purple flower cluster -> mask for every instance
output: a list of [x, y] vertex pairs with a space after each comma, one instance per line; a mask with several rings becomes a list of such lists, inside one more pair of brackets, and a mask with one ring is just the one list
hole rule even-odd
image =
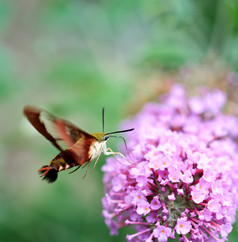
[[106, 194], [102, 201], [104, 209], [103, 215], [112, 235], [117, 234], [119, 228], [130, 225], [134, 226], [136, 232], [127, 236], [127, 241], [165, 241], [169, 238], [174, 239], [177, 233], [182, 241], [225, 241], [232, 228], [235, 218], [238, 201], [238, 119], [221, 113], [221, 108], [226, 104], [226, 96], [218, 90], [211, 92], [204, 93], [202, 97], [188, 98], [184, 89], [178, 85], [174, 85], [168, 96], [164, 96], [161, 103], [152, 103], [146, 104], [142, 111], [131, 121], [126, 121], [126, 127], [132, 126], [136, 129], [127, 135], [128, 149], [127, 159], [132, 162], [120, 159], [116, 163], [114, 158], [108, 158], [103, 168]]

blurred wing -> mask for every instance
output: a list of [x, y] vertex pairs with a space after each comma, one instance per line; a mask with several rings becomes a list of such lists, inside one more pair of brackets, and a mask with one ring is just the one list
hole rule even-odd
[[30, 106], [25, 106], [24, 111], [24, 113], [27, 118], [37, 131], [40, 133], [47, 139], [58, 149], [61, 151], [63, 151], [62, 147], [59, 145], [59, 141], [63, 141], [67, 144], [65, 145], [71, 146], [76, 143], [79, 139], [83, 138], [84, 139], [96, 140], [96, 138], [82, 130], [77, 127], [68, 121], [61, 119], [57, 118], [48, 112], [38, 108]]

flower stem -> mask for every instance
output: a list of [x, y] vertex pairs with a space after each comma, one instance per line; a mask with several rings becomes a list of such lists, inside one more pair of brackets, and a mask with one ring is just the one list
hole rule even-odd
[[133, 238], [145, 233], [152, 231], [150, 230], [152, 229], [146, 229], [144, 230], [134, 234], [128, 235], [126, 236], [128, 240], [134, 239]]

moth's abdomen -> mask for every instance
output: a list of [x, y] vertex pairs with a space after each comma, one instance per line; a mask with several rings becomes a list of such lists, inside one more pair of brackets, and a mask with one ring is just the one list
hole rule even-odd
[[67, 149], [61, 152], [56, 156], [52, 160], [49, 165], [46, 165], [39, 169], [39, 172], [44, 181], [45, 180], [50, 183], [56, 181], [58, 174], [58, 172], [71, 168], [75, 166], [82, 166], [77, 162], [76, 161], [74, 157], [74, 153], [69, 149]]
[[44, 166], [40, 169], [39, 170], [40, 175], [44, 178], [42, 179], [45, 180], [49, 183], [53, 183], [55, 180], [56, 182], [56, 180], [58, 176], [58, 172], [55, 167], [47, 165]]
[[67, 149], [61, 152], [56, 156], [55, 157], [50, 163], [50, 165], [56, 167], [57, 170], [59, 171], [68, 169], [77, 165], [79, 165], [78, 164], [75, 159], [73, 152], [69, 149]]

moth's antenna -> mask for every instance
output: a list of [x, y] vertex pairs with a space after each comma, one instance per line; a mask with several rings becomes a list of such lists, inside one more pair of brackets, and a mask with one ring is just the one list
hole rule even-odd
[[102, 126], [103, 130], [103, 134], [104, 132], [104, 119], [105, 113], [104, 115], [105, 111], [105, 108], [103, 106], [102, 113], [102, 124], [103, 128]]
[[[111, 132], [106, 134], [106, 135], [120, 133], [133, 131], [135, 129], [133, 128], [131, 129], [130, 129], [118, 131]], [[112, 137], [111, 135], [110, 137]]]

